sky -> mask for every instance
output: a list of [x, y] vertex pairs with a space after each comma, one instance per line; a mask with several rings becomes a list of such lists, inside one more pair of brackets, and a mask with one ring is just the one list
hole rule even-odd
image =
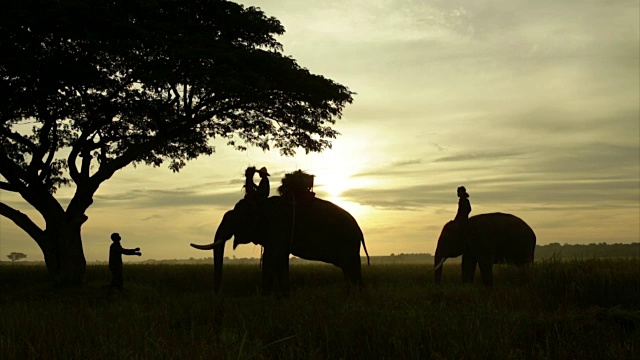
[[[334, 128], [342, 134], [333, 141], [333, 149], [320, 153], [283, 158], [276, 149], [266, 153], [256, 147], [240, 153], [216, 141], [216, 154], [193, 161], [177, 175], [165, 168], [129, 167], [117, 173], [98, 190], [82, 232], [87, 261], [107, 261], [111, 232], [121, 233], [123, 247], [140, 247], [144, 256], [133, 260], [201, 258], [212, 254], [190, 248], [189, 243], [210, 243], [223, 214], [242, 198], [243, 171], [248, 166], [267, 167], [271, 175], [272, 195], [285, 173], [300, 169], [315, 175], [316, 196], [335, 202], [352, 213], [362, 228], [370, 255], [434, 253], [441, 227], [455, 216], [457, 205], [456, 187], [464, 185], [470, 194], [472, 215], [491, 212], [509, 212], [525, 220], [535, 230], [538, 244], [630, 243], [640, 241], [640, 6], [637, 0], [486, 0], [324, 0], [248, 0], [239, 3], [258, 7], [281, 21], [287, 32], [279, 38], [286, 54], [295, 58], [300, 65], [348, 87], [357, 94]], [[44, 258], [36, 244], [9, 220], [0, 217], [0, 255], [24, 251], [32, 261]], [[43, 220], [12, 194], [0, 191], [1, 200], [27, 213], [41, 225]], [[245, 244], [234, 251], [228, 243], [225, 256], [260, 257], [260, 247]], [[72, 194], [69, 188], [57, 192], [62, 202]]]

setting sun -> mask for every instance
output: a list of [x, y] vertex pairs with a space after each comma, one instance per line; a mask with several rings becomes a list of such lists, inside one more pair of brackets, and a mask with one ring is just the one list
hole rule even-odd
[[364, 171], [364, 165], [355, 164], [346, 157], [332, 156], [330, 161], [331, 165], [321, 163], [315, 172], [314, 189], [318, 195], [326, 200], [333, 202], [349, 212], [359, 221], [365, 220], [369, 212], [370, 207], [362, 205], [343, 196], [344, 193], [350, 190], [375, 187], [376, 183], [372, 178], [361, 176], [357, 176], [357, 174]]

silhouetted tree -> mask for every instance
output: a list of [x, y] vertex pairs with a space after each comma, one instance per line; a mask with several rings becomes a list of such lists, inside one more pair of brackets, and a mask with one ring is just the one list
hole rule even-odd
[[19, 260], [27, 258], [27, 255], [23, 253], [15, 252], [13, 252], [6, 256], [12, 261], [12, 263]]
[[[220, 0], [177, 1], [173, 0], [21, 0], [4, 2], [0, 16], [0, 189], [17, 193], [44, 217], [45, 229], [40, 228], [25, 214], [0, 201], [0, 214], [10, 219], [32, 237], [42, 249], [49, 272], [58, 284], [79, 284], [83, 282], [86, 266], [81, 237], [81, 226], [87, 219], [85, 213], [100, 185], [117, 171], [131, 164], [160, 165], [165, 162], [175, 172], [200, 155], [214, 153], [211, 138], [222, 138], [239, 150], [252, 145], [263, 149], [278, 148], [283, 155], [293, 155], [296, 149], [319, 152], [329, 147], [337, 134], [331, 127], [353, 95], [348, 88], [300, 67], [295, 60], [282, 54], [282, 46], [274, 37], [285, 32], [278, 19], [265, 15], [260, 9]], [[75, 185], [75, 192], [65, 208], [53, 195], [60, 185]]]

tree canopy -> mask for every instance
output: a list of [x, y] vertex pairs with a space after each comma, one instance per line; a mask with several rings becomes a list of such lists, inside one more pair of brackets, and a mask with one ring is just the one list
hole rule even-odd
[[[293, 155], [298, 148], [308, 152], [319, 152], [331, 146], [330, 140], [339, 135], [332, 127], [354, 95], [348, 88], [322, 76], [313, 74], [286, 55], [276, 37], [284, 33], [282, 24], [259, 9], [221, 0], [23, 0], [4, 3], [0, 16], [0, 190], [16, 192], [44, 216], [48, 231], [64, 222], [81, 225], [86, 219], [84, 215], [97, 188], [118, 170], [130, 164], [167, 165], [174, 171], [180, 170], [188, 161], [215, 152], [210, 139], [221, 138], [239, 150], [252, 145], [266, 150], [277, 149], [284, 155]], [[47, 242], [58, 230], [46, 233], [20, 212], [0, 201], [0, 215], [8, 217], [35, 239], [46, 254]], [[61, 185], [76, 185], [75, 195], [64, 210], [52, 195]]]

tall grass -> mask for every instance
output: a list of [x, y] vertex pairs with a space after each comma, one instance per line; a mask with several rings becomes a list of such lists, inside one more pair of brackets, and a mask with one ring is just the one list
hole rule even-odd
[[186, 265], [125, 265], [125, 294], [103, 287], [110, 281], [107, 266], [90, 266], [87, 273], [89, 285], [81, 289], [56, 291], [49, 288], [44, 267], [33, 266], [0, 266], [0, 359], [111, 359], [115, 358], [140, 359], [436, 359], [631, 359], [640, 357], [640, 260], [596, 260], [564, 262], [549, 260], [526, 270], [500, 266], [495, 269], [495, 287], [484, 289], [477, 279], [474, 285], [461, 285], [459, 265], [446, 265], [442, 286], [435, 286], [427, 265], [376, 265], [362, 268], [367, 287], [364, 291], [347, 289], [339, 269], [329, 266], [295, 266], [291, 268], [292, 295], [287, 298], [257, 296], [259, 270], [254, 266], [230, 266], [225, 268], [223, 295], [212, 294], [212, 266]]

